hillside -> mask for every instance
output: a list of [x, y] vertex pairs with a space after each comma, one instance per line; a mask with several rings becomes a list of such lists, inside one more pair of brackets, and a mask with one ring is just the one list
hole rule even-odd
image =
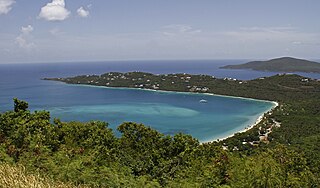
[[320, 63], [315, 62], [301, 59], [298, 59], [290, 57], [281, 57], [283, 58], [278, 58], [265, 61], [254, 61], [243, 64], [237, 65], [229, 65], [221, 67], [219, 68], [224, 69], [250, 69], [260, 71], [284, 72], [295, 72], [320, 73]]
[[70, 183], [65, 183], [57, 181], [52, 180], [46, 177], [41, 177], [39, 173], [31, 174], [22, 166], [20, 165], [14, 165], [2, 163], [0, 163], [0, 187], [3, 188], [11, 188], [15, 187], [24, 188], [74, 188], [88, 188], [85, 186], [77, 186]]

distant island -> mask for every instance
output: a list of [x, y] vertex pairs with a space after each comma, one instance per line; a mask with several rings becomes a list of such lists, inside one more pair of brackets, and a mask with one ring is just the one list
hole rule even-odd
[[229, 65], [221, 67], [219, 68], [224, 69], [250, 69], [260, 71], [284, 72], [297, 72], [316, 73], [320, 73], [320, 63], [317, 63], [317, 62], [300, 59], [289, 57], [280, 57], [282, 58], [278, 58], [265, 61], [254, 61], [243, 64], [237, 65]]

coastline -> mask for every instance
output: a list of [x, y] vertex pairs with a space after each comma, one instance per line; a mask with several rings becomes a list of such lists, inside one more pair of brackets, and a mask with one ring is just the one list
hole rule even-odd
[[206, 142], [200, 142], [203, 143], [208, 143], [217, 141], [218, 142], [225, 140], [232, 137], [236, 134], [239, 133], [243, 133], [253, 128], [259, 124], [264, 118], [265, 117], [265, 113], [267, 113], [272, 112], [275, 108], [279, 106], [279, 103], [274, 101], [271, 102], [275, 105], [271, 108], [271, 109], [265, 112], [261, 115], [258, 118], [255, 122], [255, 123], [252, 124], [247, 127], [246, 127], [243, 129], [227, 136], [224, 136], [224, 137], [212, 140], [204, 141]]
[[206, 95], [222, 97], [239, 99], [256, 101], [265, 102], [271, 103], [278, 104], [276, 101], [272, 101], [260, 99], [256, 99], [252, 98], [242, 97], [226, 95], [210, 93], [189, 92], [183, 91], [176, 91], [162, 90], [158, 90], [143, 88], [139, 88], [121, 87], [116, 87], [100, 86], [96, 85], [78, 84], [69, 84], [64, 82], [60, 82], [71, 86], [75, 86], [84, 87], [82, 86], [88, 87], [92, 87], [110, 89], [123, 89], [136, 90], [140, 90], [152, 92], [167, 93], [183, 94], [196, 95]]
[[176, 91], [158, 90], [142, 88], [119, 87], [98, 86], [97, 85], [77, 84], [70, 84], [63, 82], [61, 82], [70, 86], [91, 87], [107, 89], [123, 89], [136, 90], [140, 90], [152, 92], [167, 93], [183, 94], [196, 95], [205, 95], [222, 97], [239, 99], [246, 100], [250, 100], [255, 101], [272, 103], [273, 105], [270, 109], [262, 113], [253, 123], [248, 126], [244, 127], [244, 128], [230, 134], [227, 134], [227, 136], [222, 136], [222, 138], [219, 138], [209, 139], [205, 141], [200, 142], [201, 144], [204, 143], [208, 143], [218, 141], [222, 141], [231, 137], [238, 133], [242, 133], [247, 131], [253, 128], [260, 123], [263, 119], [265, 114], [269, 112], [272, 112], [275, 108], [279, 106], [279, 103], [275, 101], [271, 101], [258, 99], [242, 97], [223, 95], [211, 93], [207, 93], [187, 92]]

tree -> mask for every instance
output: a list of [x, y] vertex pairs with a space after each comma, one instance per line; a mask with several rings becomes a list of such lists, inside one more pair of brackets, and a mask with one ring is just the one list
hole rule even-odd
[[17, 112], [22, 111], [26, 111], [28, 108], [28, 103], [24, 101], [22, 101], [16, 98], [12, 99], [14, 100], [14, 111]]

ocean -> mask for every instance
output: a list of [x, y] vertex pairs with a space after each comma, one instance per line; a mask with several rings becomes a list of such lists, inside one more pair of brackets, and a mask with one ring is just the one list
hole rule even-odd
[[[163, 133], [172, 135], [180, 132], [190, 134], [202, 142], [219, 139], [239, 131], [252, 124], [265, 112], [272, 108], [273, 104], [269, 102], [236, 98], [198, 94], [166, 92], [159, 92], [131, 89], [123, 89], [70, 85], [58, 82], [40, 80], [45, 77], [66, 77], [87, 74], [101, 74], [107, 72], [143, 71], [157, 74], [178, 73], [205, 74], [211, 75], [221, 78], [228, 77], [245, 80], [277, 74], [273, 72], [265, 72], [246, 70], [223, 70], [218, 67], [229, 64], [238, 64], [248, 62], [244, 60], [192, 60], [184, 61], [126, 61], [92, 62], [54, 63], [12, 64], [0, 64], [0, 113], [13, 109], [13, 97], [29, 102], [30, 110], [48, 110], [53, 118], [59, 118], [63, 121], [83, 121], [99, 120], [108, 122], [110, 127], [116, 131], [116, 127], [124, 122], [133, 122], [142, 123]], [[301, 74], [305, 76], [320, 79], [320, 74]], [[207, 104], [198, 102], [203, 99], [208, 100]]]

